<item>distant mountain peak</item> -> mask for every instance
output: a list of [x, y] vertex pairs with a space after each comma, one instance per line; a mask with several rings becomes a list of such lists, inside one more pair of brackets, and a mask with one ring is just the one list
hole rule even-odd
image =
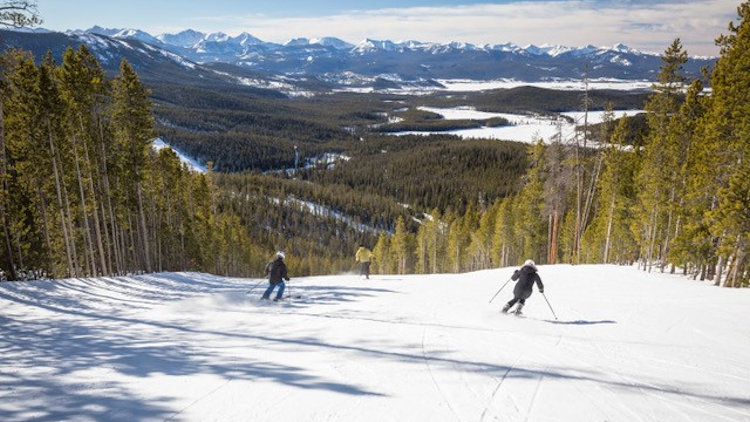
[[76, 33], [91, 33], [95, 34], [108, 36], [112, 36], [124, 30], [121, 28], [104, 28], [100, 26], [96, 25], [86, 30], [76, 30], [71, 32]]
[[350, 49], [355, 46], [347, 42], [335, 37], [325, 37], [321, 38], [315, 38], [310, 40], [310, 44], [317, 44], [338, 49]]
[[283, 45], [289, 47], [296, 47], [305, 46], [311, 44], [311, 40], [307, 38], [303, 37], [299, 37], [297, 38], [293, 38], [284, 43]]
[[353, 50], [357, 52], [362, 53], [377, 51], [395, 51], [397, 48], [397, 44], [392, 41], [388, 40], [377, 40], [366, 38], [355, 46]]
[[209, 34], [204, 37], [204, 41], [213, 42], [224, 42], [229, 41], [231, 37], [230, 36], [223, 32], [214, 32]]
[[231, 37], [230, 40], [232, 42], [243, 46], [260, 44], [264, 42], [256, 37], [246, 32], [242, 32], [242, 33], [235, 37]]
[[185, 48], [192, 48], [206, 36], [204, 33], [190, 29], [187, 29], [175, 34], [165, 33], [156, 36], [157, 39], [166, 44], [172, 45]]

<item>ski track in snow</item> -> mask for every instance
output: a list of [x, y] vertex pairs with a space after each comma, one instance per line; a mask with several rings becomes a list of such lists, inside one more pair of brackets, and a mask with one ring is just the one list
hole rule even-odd
[[278, 303], [259, 301], [266, 280], [229, 278], [197, 273], [171, 273], [0, 284], [0, 421], [234, 421], [257, 420], [292, 421], [570, 421], [748, 421], [750, 412], [750, 362], [740, 357], [750, 355], [750, 329], [742, 321], [750, 304], [750, 290], [722, 289], [674, 275], [641, 272], [629, 266], [539, 266], [548, 297], [560, 320], [554, 320], [542, 296], [535, 292], [525, 305], [526, 319], [499, 314], [499, 308], [512, 296], [510, 284], [493, 305], [486, 302], [514, 269], [506, 268], [456, 275], [376, 275], [365, 281], [354, 275], [295, 278], [289, 283], [290, 294], [301, 297]]

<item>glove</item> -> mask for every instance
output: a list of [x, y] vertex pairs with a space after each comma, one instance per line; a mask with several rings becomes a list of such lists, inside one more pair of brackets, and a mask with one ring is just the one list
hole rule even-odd
[[543, 289], [539, 289], [539, 292], [543, 294], [544, 293], [544, 289], [542, 288]]

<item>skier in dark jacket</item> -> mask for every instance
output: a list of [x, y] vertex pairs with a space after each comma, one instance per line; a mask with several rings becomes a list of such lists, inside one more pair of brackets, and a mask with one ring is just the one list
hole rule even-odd
[[284, 262], [285, 254], [280, 250], [276, 255], [275, 259], [267, 264], [266, 269], [266, 274], [269, 278], [269, 286], [266, 290], [261, 298], [263, 300], [268, 300], [274, 289], [278, 284], [280, 286], [274, 301], [281, 300], [285, 289], [285, 285], [284, 280], [289, 281], [290, 279], [287, 272], [287, 268]]
[[532, 294], [532, 288], [534, 283], [536, 282], [539, 292], [544, 293], [544, 287], [538, 274], [534, 261], [529, 259], [525, 261], [523, 266], [518, 270], [515, 271], [511, 278], [513, 280], [518, 280], [514, 288], [514, 298], [507, 303], [502, 309], [502, 313], [507, 313], [514, 304], [519, 303], [514, 313], [516, 314], [520, 314], [527, 298]]

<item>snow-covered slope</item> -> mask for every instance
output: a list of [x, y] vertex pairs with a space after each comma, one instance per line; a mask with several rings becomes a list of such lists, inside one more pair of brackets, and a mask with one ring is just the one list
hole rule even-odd
[[291, 294], [302, 298], [280, 303], [258, 301], [265, 280], [231, 279], [196, 273], [166, 273], [142, 276], [0, 284], [0, 420], [200, 421], [490, 421], [747, 421], [750, 407], [750, 329], [747, 324], [750, 290], [728, 290], [676, 276], [644, 273], [627, 266], [540, 266], [548, 298], [560, 320], [555, 320], [541, 295], [535, 292], [526, 304], [526, 319], [500, 314], [497, 309], [510, 298], [511, 284], [489, 305], [488, 300], [511, 274], [510, 268], [458, 275], [404, 276], [375, 276], [366, 281], [352, 275], [295, 278], [292, 267]]
[[158, 151], [165, 148], [169, 148], [173, 150], [183, 164], [187, 165], [190, 170], [195, 171], [201, 173], [205, 173], [207, 170], [206, 166], [202, 164], [197, 160], [189, 156], [178, 149], [172, 146], [160, 138], [155, 138], [152, 142], [152, 148]]

